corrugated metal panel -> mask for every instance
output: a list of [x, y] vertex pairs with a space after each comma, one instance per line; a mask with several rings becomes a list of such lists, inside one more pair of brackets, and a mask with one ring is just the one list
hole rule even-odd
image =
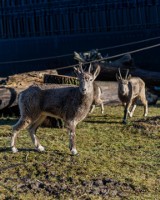
[[121, 31], [141, 29], [155, 27], [160, 27], [160, 5], [159, 1], [143, 0], [114, 1], [100, 0], [80, 0], [37, 0], [2, 0], [0, 3], [1, 8], [0, 13], [0, 38], [9, 38], [24, 37], [58, 35], [77, 34], [98, 32]]

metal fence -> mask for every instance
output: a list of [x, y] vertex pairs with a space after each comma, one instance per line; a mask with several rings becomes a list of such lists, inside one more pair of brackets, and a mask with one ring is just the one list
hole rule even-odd
[[105, 32], [133, 30], [141, 29], [160, 28], [160, 2], [157, 0], [126, 0], [122, 1], [114, 0], [68, 0], [0, 0], [0, 39], [44, 36], [57, 35], [64, 35], [77, 34]]

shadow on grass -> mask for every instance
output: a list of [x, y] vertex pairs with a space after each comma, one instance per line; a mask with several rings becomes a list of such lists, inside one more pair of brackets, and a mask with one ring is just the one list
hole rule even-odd
[[[18, 152], [16, 153], [21, 152], [35, 152], [40, 154], [44, 154], [50, 152], [50, 154], [55, 156], [56, 155], [62, 156], [69, 155], [72, 157], [73, 155], [70, 153], [66, 153], [65, 151], [65, 153], [61, 151], [55, 150], [46, 150], [42, 152], [39, 151], [34, 148], [18, 148]], [[13, 153], [12, 152], [11, 147], [0, 147], [0, 153], [9, 152]], [[77, 156], [79, 155], [78, 153]]]
[[[18, 152], [35, 152], [42, 153], [33, 148], [18, 148]], [[0, 153], [7, 152], [12, 152], [10, 147], [0, 147]]]
[[92, 123], [95, 124], [93, 123], [106, 124], [122, 124], [121, 120], [120, 122], [114, 121], [97, 121], [99, 120], [93, 121], [89, 120], [85, 120], [84, 122], [88, 123]]
[[7, 152], [11, 151], [11, 148], [9, 147], [0, 147], [0, 153]]
[[19, 119], [10, 119], [0, 118], [0, 126], [7, 125], [11, 125], [11, 126], [15, 124], [18, 120]]
[[106, 114], [102, 114], [100, 115], [90, 115], [86, 117], [89, 118], [94, 118], [92, 117], [97, 118], [108, 118], [112, 117], [112, 115]]

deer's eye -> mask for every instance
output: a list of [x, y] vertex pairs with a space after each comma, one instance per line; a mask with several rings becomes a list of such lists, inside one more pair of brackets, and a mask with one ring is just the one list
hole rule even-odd
[[93, 81], [93, 79], [90, 79], [90, 81]]

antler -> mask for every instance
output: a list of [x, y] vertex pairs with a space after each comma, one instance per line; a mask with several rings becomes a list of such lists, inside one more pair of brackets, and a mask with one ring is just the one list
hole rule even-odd
[[82, 63], [83, 62], [79, 62], [79, 68], [82, 74], [84, 71], [83, 70]]
[[121, 80], [123, 79], [120, 71], [120, 68], [118, 68], [119, 75]]
[[91, 62], [89, 66], [88, 73], [92, 72], [91, 71], [92, 66]]
[[125, 76], [125, 78], [126, 80], [129, 72], [129, 69], [128, 68]]

